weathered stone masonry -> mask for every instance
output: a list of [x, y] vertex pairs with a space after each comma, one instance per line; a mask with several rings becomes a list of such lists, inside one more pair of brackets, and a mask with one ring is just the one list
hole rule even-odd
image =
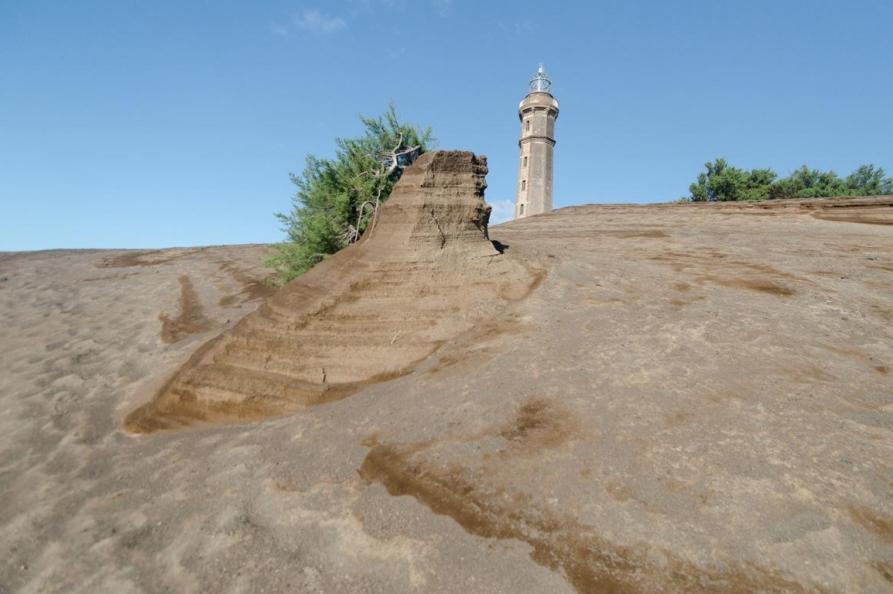
[[519, 173], [516, 191], [515, 219], [551, 211], [553, 199], [553, 154], [555, 142], [555, 124], [559, 111], [558, 101], [550, 94], [551, 81], [541, 65], [530, 83], [529, 94], [520, 102], [519, 113], [521, 128], [519, 144], [520, 152]]

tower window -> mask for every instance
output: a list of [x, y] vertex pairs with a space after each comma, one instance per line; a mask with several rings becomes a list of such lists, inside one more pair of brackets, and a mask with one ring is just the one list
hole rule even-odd
[[530, 131], [530, 120], [526, 120], [526, 131]]
[[525, 156], [523, 158], [523, 166], [526, 167], [528, 163], [528, 158], [529, 157]]
[[521, 189], [522, 191], [526, 190], [526, 180], [522, 180], [521, 185]]
[[519, 214], [522, 215], [524, 214], [524, 205], [523, 203], [519, 205]]

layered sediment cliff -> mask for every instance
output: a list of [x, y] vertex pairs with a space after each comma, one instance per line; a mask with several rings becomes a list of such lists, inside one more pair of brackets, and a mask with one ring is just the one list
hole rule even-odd
[[365, 384], [403, 375], [445, 342], [473, 328], [476, 323], [499, 312], [505, 302], [525, 296], [536, 276], [521, 264], [499, 253], [489, 240], [487, 230], [490, 208], [483, 200], [487, 160], [468, 152], [437, 152], [423, 155], [400, 179], [374, 225], [362, 241], [330, 257], [279, 291], [254, 313], [198, 350], [149, 403], [127, 415], [125, 425], [132, 432], [149, 432], [209, 421], [244, 419], [279, 414], [348, 395]]

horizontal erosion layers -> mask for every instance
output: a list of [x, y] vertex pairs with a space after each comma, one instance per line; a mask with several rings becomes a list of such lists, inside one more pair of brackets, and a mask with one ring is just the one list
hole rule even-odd
[[281, 290], [229, 331], [203, 345], [149, 402], [128, 415], [124, 424], [130, 432], [142, 433], [179, 428], [197, 423], [260, 418], [284, 413], [347, 396], [363, 386], [405, 374], [444, 343], [473, 328], [479, 322], [498, 315], [508, 302], [524, 297], [534, 285], [537, 276], [520, 263], [494, 249], [486, 231], [491, 208], [483, 201], [487, 159], [468, 152], [437, 152], [424, 155], [402, 175], [372, 228], [361, 241], [325, 260]]

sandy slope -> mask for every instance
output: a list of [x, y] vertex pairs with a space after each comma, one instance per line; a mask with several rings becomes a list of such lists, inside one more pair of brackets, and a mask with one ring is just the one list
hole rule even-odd
[[122, 430], [123, 417], [145, 402], [200, 345], [259, 306], [262, 246], [241, 246], [154, 252], [48, 252], [0, 255], [0, 591], [43, 592], [288, 591], [311, 592], [792, 591], [893, 592], [893, 226], [889, 202], [874, 200], [868, 206], [831, 209], [804, 203], [767, 208], [730, 206], [580, 206], [490, 229], [509, 261], [546, 270], [545, 280], [528, 298], [501, 305], [499, 333], [483, 318], [399, 378], [363, 389], [346, 398], [270, 419], [133, 436]]

